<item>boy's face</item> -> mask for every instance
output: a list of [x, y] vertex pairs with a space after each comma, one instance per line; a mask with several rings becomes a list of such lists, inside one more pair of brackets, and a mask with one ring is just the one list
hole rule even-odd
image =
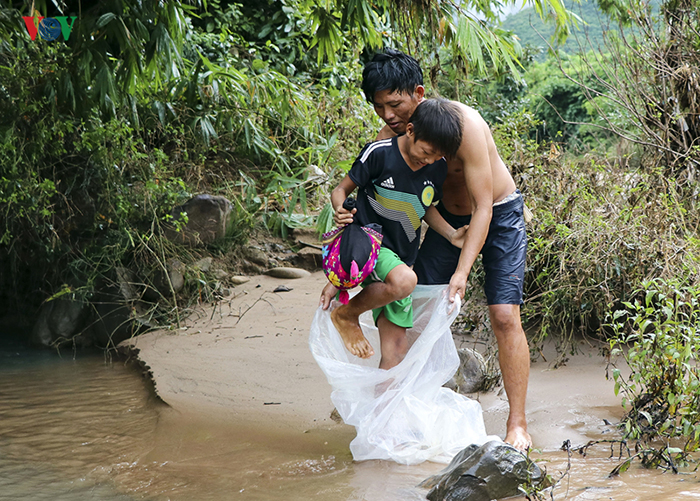
[[416, 86], [414, 93], [401, 93], [397, 91], [391, 92], [388, 90], [377, 91], [374, 96], [374, 109], [377, 114], [391, 129], [396, 135], [405, 133], [408, 121], [418, 105], [423, 100], [425, 91], [423, 86]]
[[407, 162], [409, 166], [415, 169], [420, 169], [426, 165], [434, 163], [441, 159], [445, 155], [429, 143], [422, 140], [415, 140], [412, 129], [412, 124], [409, 124], [406, 132], [407, 140], [406, 144], [407, 146], [406, 150]]

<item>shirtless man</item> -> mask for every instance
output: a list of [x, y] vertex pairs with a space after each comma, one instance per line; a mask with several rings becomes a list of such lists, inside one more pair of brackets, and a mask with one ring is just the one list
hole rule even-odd
[[[443, 186], [443, 198], [437, 209], [445, 220], [438, 225], [431, 222], [414, 268], [420, 284], [449, 284], [449, 298], [464, 297], [468, 277], [477, 255], [482, 252], [486, 274], [485, 287], [491, 323], [499, 346], [499, 361], [510, 409], [505, 441], [523, 451], [531, 446], [531, 438], [527, 431], [525, 408], [530, 361], [528, 344], [520, 320], [526, 248], [526, 237], [523, 216], [523, 200], [507, 168], [498, 153], [488, 125], [477, 111], [457, 102], [462, 111], [463, 119], [462, 143], [454, 158], [449, 159], [447, 177]], [[362, 88], [367, 99], [386, 124], [377, 137], [377, 141], [404, 133], [409, 119], [417, 106], [424, 98], [422, 71], [414, 58], [390, 49], [375, 56], [364, 68]], [[448, 240], [450, 232], [469, 224], [462, 250], [452, 246]], [[326, 287], [321, 296], [321, 305], [326, 310], [335, 292], [333, 288]]]

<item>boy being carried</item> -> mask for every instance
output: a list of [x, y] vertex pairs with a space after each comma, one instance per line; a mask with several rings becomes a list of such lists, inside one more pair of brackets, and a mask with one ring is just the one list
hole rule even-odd
[[[366, 311], [372, 310], [375, 323], [379, 331], [381, 354], [380, 368], [388, 369], [399, 364], [409, 350], [406, 329], [413, 326], [412, 299], [410, 295], [417, 284], [417, 277], [411, 268], [417, 257], [420, 240], [421, 220], [425, 219], [438, 232], [459, 247], [464, 238], [466, 227], [456, 231], [447, 224], [432, 203], [442, 197], [442, 185], [447, 173], [447, 166], [444, 156], [453, 156], [461, 144], [462, 134], [461, 113], [452, 102], [441, 99], [423, 100], [408, 121], [405, 135], [371, 143], [364, 147], [348, 174], [331, 194], [331, 202], [335, 210], [334, 221], [339, 226], [351, 223], [356, 218], [363, 227], [372, 222], [382, 225], [383, 241], [374, 271], [362, 285], [364, 289], [345, 305], [341, 305], [331, 312], [331, 318], [349, 351], [360, 358], [368, 358], [375, 353], [360, 329], [359, 316]], [[350, 212], [342, 208], [343, 202], [358, 187], [357, 207]], [[327, 310], [333, 293], [326, 294], [333, 286], [328, 284], [322, 296], [322, 307]]]

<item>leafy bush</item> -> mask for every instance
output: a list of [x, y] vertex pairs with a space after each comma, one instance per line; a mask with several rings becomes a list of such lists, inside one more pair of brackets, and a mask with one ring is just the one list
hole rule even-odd
[[[337, 55], [336, 64], [318, 68], [314, 51], [308, 49], [311, 37], [298, 27], [309, 21], [292, 9], [282, 9], [267, 29], [269, 18], [235, 3], [223, 7], [216, 1], [201, 18], [188, 16], [193, 10], [176, 1], [165, 6], [148, 1], [130, 15], [132, 4], [101, 3], [84, 14], [68, 42], [29, 42], [18, 11], [6, 9], [1, 12], [9, 30], [0, 46], [0, 188], [0, 272], [1, 310], [27, 304], [29, 312], [57, 290], [78, 290], [88, 296], [93, 284], [118, 266], [131, 267], [146, 279], [173, 257], [188, 253], [164, 239], [162, 229], [172, 208], [194, 194], [205, 191], [225, 195], [234, 204], [229, 237], [210, 250], [220, 253], [230, 252], [243, 243], [257, 219], [271, 230], [285, 236], [290, 228], [313, 223], [312, 212], [321, 206], [338, 165], [355, 154], [376, 128], [357, 126], [365, 121], [377, 123], [358, 91], [359, 62], [347, 44]], [[288, 54], [280, 54], [280, 46], [306, 48], [297, 67], [291, 69]], [[132, 30], [132, 36], [124, 38], [122, 28]], [[268, 11], [281, 8], [275, 3], [269, 3]]]
[[697, 364], [700, 347], [700, 288], [682, 283], [657, 279], [642, 284], [633, 301], [626, 301], [621, 304], [623, 308], [612, 313], [610, 319], [614, 335], [610, 340], [611, 357], [622, 357], [632, 372], [625, 377], [617, 367], [613, 371], [616, 394], [623, 393], [622, 404], [628, 410], [621, 423], [625, 436], [641, 443], [643, 464], [656, 467], [664, 461], [672, 466], [686, 454], [697, 450], [700, 444], [700, 369]]
[[654, 174], [628, 170], [607, 161], [591, 158], [585, 163], [577, 163], [568, 166], [551, 151], [550, 158], [532, 167], [528, 173], [526, 202], [533, 208], [535, 216], [530, 233], [528, 265], [526, 281], [527, 293], [525, 314], [528, 318], [541, 320], [541, 334], [545, 335], [551, 329], [570, 335], [574, 332], [606, 334], [602, 323], [609, 312], [618, 308], [620, 303], [632, 300], [643, 283], [654, 278], [685, 280], [688, 285], [698, 283], [697, 258], [699, 241], [693, 236], [693, 229], [700, 222], [690, 199], [685, 199], [673, 184]]

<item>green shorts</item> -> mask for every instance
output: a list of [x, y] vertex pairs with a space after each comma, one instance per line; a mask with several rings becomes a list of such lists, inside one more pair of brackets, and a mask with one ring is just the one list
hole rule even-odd
[[[392, 302], [382, 307], [378, 308], [372, 310], [375, 325], [380, 314], [384, 312], [385, 317], [391, 322], [400, 327], [409, 328], [413, 328], [413, 318], [412, 297], [410, 294], [408, 297]], [[380, 249], [374, 271], [361, 285], [364, 287], [374, 282], [380, 281], [384, 282], [388, 274], [396, 267], [405, 263], [391, 250], [382, 246]]]

